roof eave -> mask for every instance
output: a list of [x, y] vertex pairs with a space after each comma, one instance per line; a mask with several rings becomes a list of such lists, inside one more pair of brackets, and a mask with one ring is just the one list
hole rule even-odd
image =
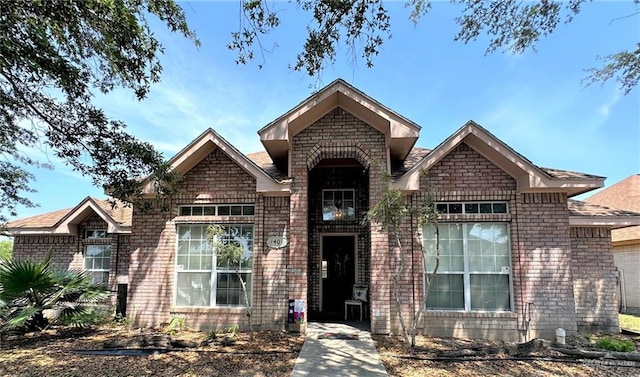
[[632, 226], [640, 225], [640, 217], [614, 216], [589, 216], [569, 215], [569, 225], [572, 227], [606, 227], [612, 229], [617, 229]]

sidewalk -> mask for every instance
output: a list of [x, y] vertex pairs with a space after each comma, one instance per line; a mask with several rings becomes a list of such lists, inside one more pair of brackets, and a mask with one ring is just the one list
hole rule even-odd
[[372, 340], [369, 332], [347, 324], [310, 322], [307, 327], [307, 333], [305, 341], [290, 377], [331, 377], [368, 376], [375, 377], [388, 376]]

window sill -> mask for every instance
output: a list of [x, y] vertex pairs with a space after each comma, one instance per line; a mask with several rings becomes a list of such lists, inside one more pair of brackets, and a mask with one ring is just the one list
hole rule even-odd
[[173, 306], [169, 309], [171, 313], [177, 313], [198, 314], [213, 313], [218, 312], [231, 313], [235, 313], [242, 314], [246, 312], [246, 307], [224, 307], [220, 306], [214, 307], [183, 307]]
[[498, 312], [476, 311], [459, 311], [451, 310], [453, 311], [441, 310], [425, 310], [423, 313], [424, 316], [429, 317], [452, 317], [475, 318], [506, 318], [508, 319], [517, 318], [517, 313], [511, 312]]

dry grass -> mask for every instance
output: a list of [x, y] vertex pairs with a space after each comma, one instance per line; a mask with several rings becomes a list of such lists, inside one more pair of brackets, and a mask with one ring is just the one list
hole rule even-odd
[[620, 327], [626, 329], [635, 331], [640, 332], [640, 316], [628, 314], [619, 314]]

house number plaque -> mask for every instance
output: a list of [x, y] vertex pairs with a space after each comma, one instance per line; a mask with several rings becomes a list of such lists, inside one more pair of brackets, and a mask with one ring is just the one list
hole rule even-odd
[[276, 236], [269, 236], [267, 240], [267, 243], [268, 247], [277, 249], [286, 247], [288, 243], [287, 238], [286, 238], [282, 236]]

